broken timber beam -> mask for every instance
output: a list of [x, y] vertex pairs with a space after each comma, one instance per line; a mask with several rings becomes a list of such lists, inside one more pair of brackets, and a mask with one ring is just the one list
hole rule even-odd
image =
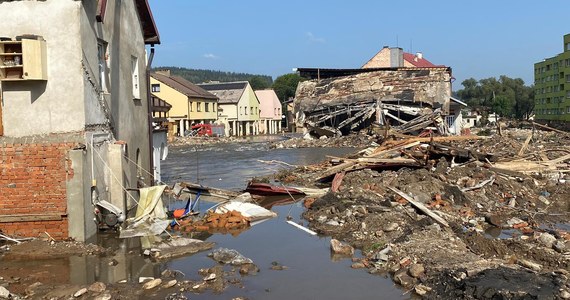
[[565, 134], [569, 134], [570, 133], [562, 130], [559, 130], [548, 126], [533, 122], [532, 121], [532, 125], [548, 130], [553, 131], [559, 133]]
[[406, 200], [415, 207], [417, 208], [427, 215], [432, 218], [437, 222], [446, 227], [449, 227], [449, 224], [442, 218], [434, 213], [428, 208], [424, 205], [421, 202], [417, 201], [407, 194], [396, 188], [392, 187], [387, 187], [391, 190]]

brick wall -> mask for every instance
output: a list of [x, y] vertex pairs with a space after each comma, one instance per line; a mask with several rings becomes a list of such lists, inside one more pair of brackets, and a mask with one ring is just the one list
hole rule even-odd
[[9, 235], [24, 237], [36, 237], [46, 232], [55, 239], [62, 239], [68, 237], [66, 182], [73, 177], [73, 170], [71, 166], [71, 162], [67, 157], [68, 150], [75, 148], [78, 143], [60, 142], [28, 143], [10, 143], [2, 142], [0, 146], [0, 230]]

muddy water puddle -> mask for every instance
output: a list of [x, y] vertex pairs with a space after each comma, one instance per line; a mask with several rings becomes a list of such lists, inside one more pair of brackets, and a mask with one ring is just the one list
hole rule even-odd
[[[403, 291], [395, 287], [392, 281], [387, 277], [371, 275], [364, 270], [351, 270], [352, 261], [348, 258], [338, 260], [331, 257], [329, 247], [330, 238], [326, 237], [312, 236], [286, 223], [289, 214], [294, 221], [307, 225], [300, 217], [303, 211], [302, 203], [298, 202], [294, 204], [276, 205], [271, 208], [277, 213], [278, 217], [254, 226], [236, 237], [229, 235], [215, 234], [206, 239], [216, 243], [216, 247], [235, 249], [245, 256], [253, 260], [260, 270], [257, 275], [243, 276], [239, 285], [230, 285], [221, 296], [208, 291], [201, 295], [189, 294], [192, 299], [206, 299], [244, 297], [255, 299], [406, 299], [410, 296], [402, 296]], [[179, 180], [197, 181], [196, 177], [203, 185], [235, 190], [243, 189], [248, 181], [253, 177], [271, 174], [281, 169], [282, 165], [267, 164], [271, 161], [280, 161], [295, 165], [303, 165], [322, 161], [326, 155], [339, 156], [355, 150], [338, 148], [270, 149], [263, 143], [231, 144], [213, 147], [189, 147], [173, 149], [163, 165], [164, 180], [169, 183]], [[166, 263], [168, 268], [181, 271], [192, 280], [198, 278], [197, 269], [213, 267], [213, 262], [205, 252]], [[287, 267], [285, 270], [271, 270], [274, 264]]]

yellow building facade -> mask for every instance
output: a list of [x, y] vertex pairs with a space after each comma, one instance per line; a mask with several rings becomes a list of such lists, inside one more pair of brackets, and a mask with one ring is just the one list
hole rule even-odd
[[195, 124], [214, 124], [218, 118], [218, 97], [212, 94], [184, 79], [178, 76], [173, 76], [168, 72], [159, 71], [151, 75], [151, 92], [158, 97], [169, 103], [172, 107], [170, 110], [168, 120], [175, 132], [181, 136]]

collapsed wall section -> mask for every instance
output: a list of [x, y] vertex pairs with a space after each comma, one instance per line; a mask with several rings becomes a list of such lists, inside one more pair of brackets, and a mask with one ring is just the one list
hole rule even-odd
[[[338, 105], [356, 104], [378, 100], [387, 101], [399, 101], [403, 103], [413, 103], [434, 108], [441, 108], [444, 114], [448, 113], [451, 94], [451, 70], [445, 67], [437, 68], [404, 68], [370, 71], [362, 70], [355, 74], [347, 76], [329, 77], [322, 79], [316, 79], [300, 82], [297, 88], [294, 103], [295, 112], [310, 112], [315, 110]], [[319, 70], [319, 76], [325, 75], [326, 70]]]

